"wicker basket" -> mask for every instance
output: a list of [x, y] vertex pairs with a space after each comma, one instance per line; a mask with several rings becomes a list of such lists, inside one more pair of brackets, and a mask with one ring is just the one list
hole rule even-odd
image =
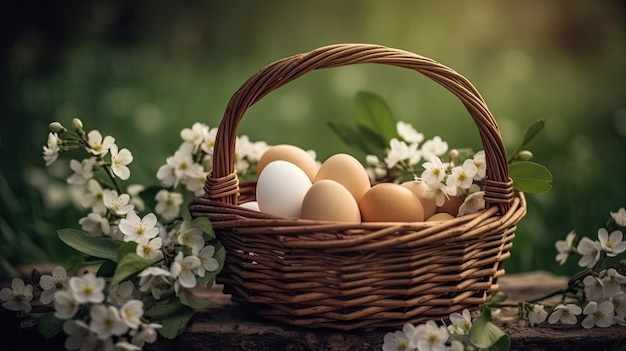
[[[479, 93], [469, 81], [454, 71], [430, 59], [405, 51], [370, 44], [339, 44], [320, 48], [271, 63], [247, 80], [229, 101], [216, 138], [212, 171], [207, 178], [204, 196], [195, 198], [190, 205], [191, 216], [209, 217], [220, 241], [228, 251], [225, 268], [218, 278], [232, 298], [265, 317], [293, 325], [315, 328], [324, 327], [345, 330], [401, 327], [406, 322], [416, 323], [445, 318], [452, 312], [478, 309], [497, 288], [496, 279], [503, 275], [502, 262], [508, 258], [517, 222], [526, 214], [526, 203], [523, 194], [514, 192], [509, 176], [506, 153], [497, 124]], [[448, 89], [465, 105], [478, 128], [486, 155], [487, 173], [484, 190], [487, 209], [445, 222], [387, 223], [375, 222], [352, 224], [285, 218], [240, 208], [238, 204], [255, 199], [255, 182], [239, 182], [234, 170], [235, 143], [238, 124], [248, 108], [272, 91], [313, 70], [362, 63], [375, 63], [401, 67], [419, 72]]]

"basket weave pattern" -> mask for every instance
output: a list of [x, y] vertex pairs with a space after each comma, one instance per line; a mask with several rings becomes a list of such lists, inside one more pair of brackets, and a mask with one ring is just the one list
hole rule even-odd
[[[252, 308], [262, 316], [294, 325], [309, 327], [326, 327], [345, 330], [399, 327], [408, 322], [415, 323], [444, 318], [453, 312], [478, 309], [497, 288], [496, 279], [503, 275], [502, 262], [508, 258], [517, 223], [526, 214], [526, 203], [523, 194], [515, 193], [508, 175], [507, 156], [497, 124], [479, 93], [468, 80], [454, 71], [430, 59], [405, 51], [370, 44], [340, 44], [320, 48], [271, 63], [249, 78], [232, 97], [219, 127], [214, 148], [213, 170], [207, 177], [204, 196], [195, 198], [189, 207], [192, 217], [209, 217], [227, 254], [225, 267], [218, 280], [234, 300]], [[237, 205], [255, 199], [255, 182], [240, 183], [234, 169], [235, 142], [238, 124], [248, 108], [272, 91], [315, 69], [330, 68], [362, 63], [374, 63], [396, 66], [419, 72], [448, 89], [466, 106], [478, 129], [486, 156], [485, 210], [444, 222], [388, 223], [341, 223], [285, 218], [241, 208]]]

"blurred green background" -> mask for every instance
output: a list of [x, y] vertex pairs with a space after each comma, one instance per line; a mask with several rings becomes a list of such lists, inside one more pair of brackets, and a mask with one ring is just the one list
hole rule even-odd
[[[577, 270], [576, 261], [560, 267], [555, 261], [554, 241], [564, 238], [570, 230], [594, 238], [610, 214], [626, 204], [626, 38], [624, 1], [537, 1], [377, 1], [373, 0], [325, 1], [64, 1], [11, 1], [0, 14], [0, 87], [1, 91], [0, 164], [0, 277], [13, 276], [15, 267], [34, 262], [65, 262], [75, 253], [57, 241], [55, 229], [78, 226], [77, 219], [85, 214], [63, 180], [68, 175], [67, 160], [45, 169], [40, 150], [47, 140], [48, 123], [57, 120], [69, 126], [73, 117], [80, 117], [88, 130], [99, 129], [103, 134], [115, 136], [118, 145], [129, 148], [136, 157], [131, 166], [133, 183], [157, 184], [156, 171], [180, 144], [179, 131], [197, 121], [217, 127], [229, 98], [245, 80], [268, 62], [326, 45], [347, 42], [366, 42], [399, 48], [433, 58], [466, 76], [480, 91], [498, 121], [508, 149], [514, 148], [528, 125], [538, 119], [546, 120], [546, 130], [529, 145], [537, 161], [549, 167], [554, 175], [553, 189], [544, 195], [528, 195], [528, 216], [519, 224], [511, 259], [505, 263], [509, 273], [545, 268], [559, 274], [571, 274]], [[316, 150], [321, 161], [335, 152], [359, 153], [343, 144], [325, 124], [330, 120], [351, 121], [354, 95], [360, 90], [369, 90], [385, 97], [398, 119], [410, 122], [428, 138], [439, 135], [452, 146], [480, 148], [479, 136], [466, 111], [453, 95], [425, 77], [398, 68], [361, 65], [314, 72], [269, 95], [248, 111], [238, 131], [254, 141], [264, 140], [271, 144], [288, 143]]]

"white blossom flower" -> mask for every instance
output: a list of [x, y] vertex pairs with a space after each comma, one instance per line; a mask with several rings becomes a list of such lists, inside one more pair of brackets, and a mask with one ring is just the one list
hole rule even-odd
[[214, 147], [217, 134], [218, 130], [218, 128], [211, 128], [208, 133], [205, 137], [203, 142], [201, 146], [201, 149], [208, 155], [213, 155]]
[[604, 291], [603, 282], [599, 278], [592, 275], [587, 275], [583, 280], [584, 286], [585, 296], [588, 301], [599, 301], [603, 300], [605, 296]]
[[448, 329], [452, 334], [457, 335], [468, 335], [471, 327], [472, 326], [471, 315], [468, 309], [464, 309], [461, 314], [457, 312], [452, 313], [449, 317], [451, 323], [448, 327]]
[[73, 159], [70, 162], [70, 169], [75, 172], [71, 176], [67, 178], [67, 183], [73, 185], [81, 185], [85, 184], [89, 180], [93, 178], [93, 170], [97, 163], [96, 157], [91, 157], [80, 161]]
[[215, 253], [215, 247], [211, 245], [208, 245], [201, 249], [197, 256], [201, 263], [196, 269], [196, 273], [199, 277], [203, 277], [206, 271], [212, 272], [219, 268], [219, 262], [213, 257]]
[[626, 209], [624, 208], [620, 208], [616, 213], [612, 212], [610, 213], [612, 217], [616, 224], [622, 227], [626, 227]]
[[558, 253], [556, 257], [556, 261], [560, 263], [561, 265], [564, 264], [569, 256], [569, 254], [573, 252], [573, 242], [576, 236], [575, 231], [571, 231], [567, 236], [565, 240], [558, 240], [555, 244], [556, 250], [557, 248]]
[[81, 226], [82, 229], [92, 236], [99, 236], [105, 234], [109, 234], [110, 228], [109, 221], [98, 213], [93, 212], [84, 217], [80, 218], [78, 222]]
[[431, 351], [446, 351], [445, 344], [449, 337], [448, 329], [444, 326], [439, 326], [432, 320], [427, 322], [416, 327], [417, 345], [418, 350]]
[[541, 304], [535, 304], [534, 303], [533, 308], [530, 312], [529, 310], [528, 319], [529, 323], [532, 328], [536, 325], [543, 323], [546, 319], [548, 314], [545, 310], [543, 305]]
[[459, 208], [458, 216], [461, 216], [477, 212], [483, 210], [486, 206], [484, 198], [484, 191], [479, 191], [469, 194], [464, 200], [464, 201]]
[[81, 203], [86, 208], [91, 208], [93, 212], [101, 214], [106, 214], [106, 208], [104, 204], [104, 191], [98, 181], [94, 179], [90, 179], [87, 183], [86, 190], [87, 188], [87, 193], [83, 197]]
[[582, 257], [579, 261], [579, 266], [583, 267], [592, 268], [598, 261], [600, 257], [600, 253], [602, 249], [600, 242], [596, 241], [591, 241], [588, 237], [583, 237], [577, 246], [577, 250]]
[[123, 180], [127, 180], [130, 176], [130, 171], [128, 165], [133, 161], [133, 157], [131, 153], [128, 149], [124, 148], [118, 151], [118, 147], [115, 144], [110, 147], [111, 157], [111, 170], [113, 174]]
[[184, 142], [189, 144], [193, 147], [193, 151], [196, 152], [200, 147], [204, 140], [206, 136], [208, 136], [209, 131], [209, 127], [205, 124], [197, 122], [192, 125], [192, 128], [185, 128], [181, 130], [180, 135]]
[[449, 186], [453, 186], [458, 187], [464, 189], [468, 189], [473, 183], [473, 178], [477, 172], [477, 168], [475, 165], [473, 160], [469, 159], [464, 161], [463, 166], [458, 166], [453, 168], [450, 175], [446, 178], [446, 184]]
[[65, 268], [60, 266], [56, 266], [52, 271], [52, 275], [42, 275], [40, 278], [39, 284], [43, 290], [40, 296], [40, 301], [44, 304], [48, 304], [54, 301], [54, 296], [55, 292], [66, 289], [68, 282], [68, 277]]
[[66, 350], [95, 350], [97, 343], [97, 338], [96, 334], [91, 332], [88, 325], [82, 320], [75, 320], [71, 319], [64, 322], [62, 327], [64, 331], [68, 336], [64, 344]]
[[97, 334], [99, 339], [107, 339], [114, 335], [119, 336], [127, 332], [128, 330], [128, 326], [121, 317], [117, 308], [113, 306], [107, 306], [98, 304], [91, 307], [90, 312], [91, 320], [89, 326], [91, 331]]
[[71, 292], [66, 290], [63, 290], [55, 292], [54, 297], [54, 305], [55, 309], [54, 316], [59, 319], [64, 320], [74, 317], [79, 308], [79, 304], [76, 300]]
[[614, 257], [618, 254], [626, 251], [626, 241], [622, 241], [623, 237], [623, 233], [617, 229], [609, 234], [605, 228], [598, 229], [598, 237], [602, 248], [606, 253], [610, 257]]
[[47, 145], [43, 146], [43, 156], [46, 166], [49, 166], [57, 160], [60, 151], [58, 134], [56, 133], [50, 132], [48, 135]]
[[105, 300], [103, 290], [105, 286], [105, 279], [101, 277], [96, 277], [94, 273], [89, 272], [81, 277], [71, 277], [69, 280], [69, 285], [74, 298], [79, 303], [100, 303]]
[[144, 312], [143, 307], [143, 302], [139, 300], [129, 300], [119, 309], [122, 320], [126, 323], [126, 325], [132, 329], [137, 329], [141, 324], [141, 318]]
[[573, 325], [577, 323], [577, 316], [582, 313], [582, 309], [578, 305], [572, 304], [558, 304], [554, 309], [552, 313], [548, 318], [548, 322], [551, 324], [555, 324], [560, 322], [564, 324], [569, 324]]
[[475, 165], [477, 168], [477, 172], [474, 177], [474, 181], [475, 180], [479, 181], [485, 178], [486, 172], [486, 156], [484, 151], [480, 150], [473, 156], [473, 160]]
[[421, 149], [421, 153], [424, 159], [429, 160], [434, 156], [440, 156], [444, 154], [448, 151], [448, 146], [447, 142], [443, 141], [439, 136], [436, 136], [432, 139], [428, 140], [422, 145]]
[[1, 306], [8, 310], [26, 314], [27, 315], [31, 312], [32, 308], [30, 302], [33, 298], [33, 288], [31, 284], [25, 284], [23, 280], [18, 278], [14, 278], [11, 284], [11, 288], [3, 288], [0, 292], [0, 299], [2, 302]]
[[180, 212], [180, 207], [183, 202], [183, 197], [181, 193], [175, 192], [170, 192], [164, 189], [163, 189], [156, 193], [155, 198], [157, 202], [155, 209], [155, 212], [165, 219], [169, 221], [174, 219], [179, 216]]
[[121, 340], [115, 343], [114, 348], [115, 346], [115, 351], [140, 351], [143, 349], [142, 348], [129, 342], [125, 339], [121, 339]]
[[583, 312], [586, 316], [582, 322], [582, 326], [587, 329], [593, 328], [594, 326], [603, 327], [609, 327], [613, 324], [614, 308], [614, 304], [610, 301], [605, 301], [599, 304], [594, 301], [590, 301], [584, 308]]
[[109, 295], [108, 297], [110, 302], [117, 306], [121, 306], [128, 301], [133, 300], [133, 294], [135, 290], [135, 287], [132, 281], [126, 280], [119, 284], [115, 287], [109, 287]]
[[134, 209], [134, 205], [130, 204], [130, 195], [125, 193], [118, 196], [117, 191], [106, 191], [103, 195], [103, 200], [105, 205], [114, 215], [119, 216], [125, 216]]
[[140, 279], [139, 284], [139, 290], [143, 292], [150, 290], [154, 298], [158, 300], [171, 289], [171, 279], [172, 275], [169, 271], [159, 267], [151, 266], [142, 271], [137, 275]]
[[619, 274], [615, 268], [611, 268], [607, 270], [606, 275], [602, 279], [602, 283], [603, 287], [604, 297], [609, 298], [620, 293], [622, 293], [622, 289], [621, 284], [626, 284], [626, 276]]
[[157, 179], [159, 179], [164, 187], [176, 187], [179, 181], [177, 177], [175, 170], [176, 170], [175, 166], [168, 163], [164, 165], [160, 166], [157, 172]]
[[162, 244], [162, 240], [160, 237], [156, 237], [149, 240], [145, 239], [139, 241], [136, 250], [137, 255], [143, 258], [154, 262], [158, 262], [164, 258], [164, 255], [161, 249], [163, 245]]
[[393, 137], [390, 141], [390, 149], [385, 158], [384, 161], [389, 169], [393, 168], [395, 166], [399, 163], [406, 161], [411, 165], [417, 164], [421, 160], [421, 155], [417, 149], [417, 144], [408, 144]]
[[[189, 167], [189, 168], [185, 175], [183, 182], [187, 190], [194, 193], [194, 196], [200, 196], [204, 194], [204, 186], [206, 182], [206, 179], [208, 172], [205, 171], [202, 165], [196, 163]], [[242, 175], [246, 170], [249, 165], [246, 161], [242, 161], [246, 163], [246, 167], [241, 167], [241, 164], [236, 165], [237, 169]]]
[[135, 330], [131, 330], [130, 334], [132, 337], [131, 342], [135, 345], [142, 347], [147, 343], [154, 343], [157, 339], [157, 334], [156, 329], [162, 328], [162, 324], [152, 323], [147, 324], [141, 324], [139, 328]]
[[626, 293], [622, 292], [621, 293], [615, 294], [611, 296], [610, 301], [613, 303], [616, 316], [620, 318], [626, 318]]
[[371, 182], [382, 179], [387, 175], [387, 169], [385, 163], [379, 160], [378, 156], [372, 155], [366, 155], [366, 171]]
[[420, 144], [424, 139], [424, 134], [420, 133], [409, 123], [400, 121], [396, 123], [396, 130], [399, 136], [405, 141], [409, 143], [413, 143]]
[[130, 241], [139, 242], [140, 238], [144, 238], [148, 239], [156, 237], [159, 233], [159, 229], [155, 226], [157, 222], [157, 218], [153, 213], [149, 213], [142, 218], [140, 218], [133, 210], [127, 214], [126, 218], [120, 220], [119, 228], [122, 233], [125, 234], [124, 241]]
[[410, 341], [408, 337], [401, 331], [397, 331], [393, 332], [389, 332], [384, 336], [383, 340], [384, 342], [382, 348], [383, 351], [405, 351], [414, 350], [415, 346], [410, 345]]
[[203, 248], [205, 243], [202, 230], [200, 228], [192, 226], [189, 221], [185, 221], [181, 226], [177, 239], [177, 242], [182, 245], [192, 248], [192, 254], [195, 255]]
[[90, 151], [94, 155], [99, 155], [104, 156], [115, 143], [115, 139], [111, 136], [107, 136], [103, 138], [101, 134], [98, 130], [91, 130], [87, 135], [87, 141]]
[[424, 192], [424, 196], [429, 197], [435, 197], [435, 202], [437, 207], [442, 207], [451, 195], [452, 196], [456, 195], [456, 187], [449, 187], [442, 183], [436, 183], [432, 185], [427, 185], [430, 187]]
[[437, 185], [443, 181], [446, 175], [445, 169], [441, 160], [436, 156], [432, 156], [429, 162], [425, 162], [422, 166], [423, 166], [424, 170], [421, 175], [421, 179], [428, 184], [431, 188], [436, 185]]
[[172, 276], [176, 278], [174, 287], [177, 294], [179, 290], [179, 286], [182, 286], [186, 288], [192, 288], [196, 286], [197, 282], [196, 277], [194, 271], [201, 263], [199, 259], [195, 256], [184, 256], [181, 250], [176, 257], [174, 262], [170, 265], [170, 272]]
[[[246, 159], [253, 163], [257, 163], [261, 156], [270, 146], [266, 142], [262, 141], [252, 142], [250, 148], [246, 152]], [[307, 152], [315, 161], [316, 155], [314, 150], [308, 150]], [[313, 154], [310, 154], [309, 151], [313, 151]]]

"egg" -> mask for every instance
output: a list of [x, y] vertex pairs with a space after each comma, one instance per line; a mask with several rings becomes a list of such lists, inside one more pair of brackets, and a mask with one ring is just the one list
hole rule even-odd
[[448, 196], [450, 197], [446, 198], [444, 204], [440, 207], [437, 208], [437, 213], [447, 213], [453, 216], [457, 215], [460, 207], [463, 202], [463, 199], [459, 196]]
[[426, 221], [447, 221], [455, 218], [454, 216], [448, 213], [443, 212], [441, 213], [437, 213], [433, 215], [426, 219]]
[[435, 194], [434, 192], [426, 192], [430, 189], [426, 183], [422, 181], [416, 180], [411, 181], [407, 181], [401, 184], [404, 187], [412, 191], [420, 200], [422, 204], [424, 211], [424, 217], [428, 218], [434, 215], [437, 210]]
[[271, 162], [264, 167], [257, 180], [256, 191], [256, 198], [260, 211], [266, 213], [278, 216], [291, 217], [296, 218], [300, 217], [302, 201], [306, 193], [312, 185], [311, 180], [303, 170], [297, 166], [289, 162], [281, 160]]
[[250, 201], [239, 205], [240, 207], [256, 211], [260, 211], [259, 206], [257, 201]]
[[380, 183], [373, 186], [366, 192], [358, 203], [361, 211], [361, 218], [363, 222], [419, 222], [424, 221], [424, 209], [418, 197], [410, 190], [396, 183]]
[[344, 153], [339, 153], [328, 158], [320, 167], [314, 180], [315, 183], [325, 179], [333, 180], [339, 183], [349, 190], [353, 197], [358, 202], [361, 198], [371, 187], [370, 180], [366, 170], [358, 160], [352, 156]]
[[289, 162], [302, 169], [308, 176], [311, 182], [314, 180], [319, 167], [315, 160], [304, 150], [296, 146], [285, 144], [280, 144], [269, 147], [260, 157], [257, 163], [257, 179], [268, 164], [274, 161], [281, 160]]
[[302, 202], [301, 214], [301, 218], [306, 219], [325, 221], [348, 222], [355, 222], [359, 223], [361, 220], [360, 210], [356, 201], [348, 189], [336, 181], [328, 179], [322, 179], [313, 184], [306, 194]]

